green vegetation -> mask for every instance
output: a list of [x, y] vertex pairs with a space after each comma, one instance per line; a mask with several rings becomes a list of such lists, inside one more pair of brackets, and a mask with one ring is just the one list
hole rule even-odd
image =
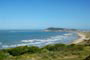
[[85, 60], [86, 57], [88, 59], [89, 54], [90, 56], [90, 46], [86, 45], [88, 46], [84, 45], [77, 45], [73, 44], [69, 45], [61, 44], [50, 44], [52, 45], [43, 46], [45, 47], [41, 48], [34, 46], [24, 46], [13, 48], [8, 49], [4, 49], [0, 51], [0, 60], [31, 60], [29, 59], [34, 60]]
[[17, 56], [22, 55], [26, 53], [30, 53], [31, 54], [35, 53], [40, 52], [40, 48], [39, 48], [35, 46], [29, 46], [31, 47], [25, 46], [21, 46], [23, 47], [18, 47], [10, 49], [7, 50], [8, 53], [13, 56]]

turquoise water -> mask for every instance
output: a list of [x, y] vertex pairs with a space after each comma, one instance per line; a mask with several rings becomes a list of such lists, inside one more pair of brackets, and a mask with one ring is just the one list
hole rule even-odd
[[44, 32], [41, 30], [0, 30], [0, 48], [10, 48], [18, 46], [23, 46], [28, 45], [29, 46], [33, 45], [38, 46], [44, 46], [48, 44], [62, 43], [67, 44], [71, 43], [72, 41], [78, 38], [77, 34], [68, 32]]

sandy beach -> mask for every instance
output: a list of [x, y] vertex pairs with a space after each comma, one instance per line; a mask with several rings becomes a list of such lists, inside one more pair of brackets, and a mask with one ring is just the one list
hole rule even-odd
[[77, 44], [81, 42], [86, 39], [86, 36], [83, 34], [78, 32], [77, 35], [78, 33], [79, 38], [71, 43], [76, 44]]

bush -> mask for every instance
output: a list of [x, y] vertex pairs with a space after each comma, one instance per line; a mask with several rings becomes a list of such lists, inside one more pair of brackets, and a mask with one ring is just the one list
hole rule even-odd
[[68, 50], [73, 51], [78, 51], [76, 50], [80, 51], [84, 49], [84, 46], [83, 45], [79, 45], [71, 44], [72, 45], [68, 45], [67, 48]]
[[35, 46], [30, 46], [32, 47], [28, 47], [28, 52], [31, 53], [36, 53], [41, 51], [41, 49], [40, 48]]
[[9, 54], [14, 56], [18, 56], [26, 53], [35, 53], [40, 52], [40, 48], [39, 48], [35, 46], [27, 47], [29, 46], [24, 46], [22, 47], [18, 47], [10, 49], [8, 51]]
[[54, 44], [52, 45], [48, 45], [42, 48], [45, 49], [46, 49], [50, 51], [58, 51], [62, 50], [66, 48], [66, 45], [62, 44]]
[[22, 47], [18, 47], [10, 49], [8, 51], [9, 54], [15, 56], [21, 55], [27, 52], [28, 51], [28, 47], [26, 46]]
[[84, 59], [85, 60], [90, 60], [90, 56], [89, 56]]

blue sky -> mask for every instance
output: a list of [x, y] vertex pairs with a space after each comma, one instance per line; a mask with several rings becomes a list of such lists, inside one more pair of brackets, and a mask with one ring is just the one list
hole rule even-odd
[[90, 0], [0, 0], [0, 29], [43, 29], [49, 27], [57, 27], [70, 28], [85, 29], [90, 29]]

